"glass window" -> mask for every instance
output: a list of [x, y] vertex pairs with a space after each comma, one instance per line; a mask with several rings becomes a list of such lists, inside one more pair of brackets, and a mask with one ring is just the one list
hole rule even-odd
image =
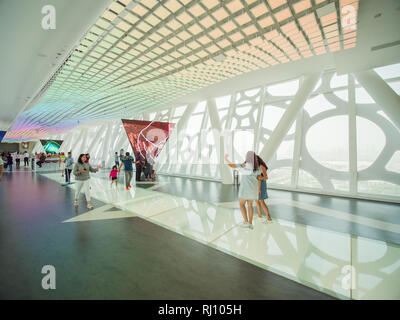
[[399, 96], [400, 94], [400, 81], [397, 81], [393, 82], [389, 82], [388, 84]]
[[398, 64], [394, 64], [377, 68], [374, 69], [377, 74], [383, 79], [392, 79], [390, 78], [400, 77], [400, 63], [396, 63]]
[[387, 169], [385, 170], [391, 171], [396, 173], [400, 173], [400, 151], [396, 151], [388, 162], [385, 168]]
[[234, 157], [233, 155], [234, 162], [239, 163], [243, 162], [245, 160], [245, 156], [248, 151], [253, 151], [254, 149], [254, 131], [252, 130], [235, 130], [233, 134], [233, 139]]
[[292, 167], [286, 167], [274, 168], [271, 166], [268, 171], [268, 181], [269, 183], [278, 184], [288, 185], [291, 183]]
[[291, 96], [296, 94], [299, 88], [299, 80], [297, 79], [298, 80], [294, 80], [276, 84], [268, 86], [267, 88], [267, 92], [272, 95], [275, 96]]
[[357, 130], [357, 161], [358, 171], [364, 170], [372, 165], [375, 161], [384, 148], [386, 143], [386, 139], [385, 135], [380, 127], [371, 121], [362, 117], [357, 116], [356, 120]]
[[245, 95], [249, 97], [253, 97], [260, 94], [260, 88], [255, 88], [257, 89], [253, 89], [247, 90], [245, 91]]
[[304, 108], [308, 113], [309, 114], [311, 118], [312, 117], [317, 114], [327, 110], [335, 109], [337, 107], [331, 103], [327, 100], [323, 94], [320, 94], [316, 96], [307, 100], [306, 105], [305, 103]]
[[306, 135], [306, 146], [311, 156], [322, 165], [328, 168], [339, 171], [349, 171], [349, 149], [348, 116], [335, 116], [320, 121], [313, 125], [308, 131]]
[[175, 117], [179, 117], [183, 115], [184, 111], [185, 111], [187, 106], [186, 105], [184, 106], [180, 106], [175, 108], [173, 115]]
[[299, 186], [302, 186], [312, 188], [318, 188], [318, 189], [322, 188], [322, 185], [320, 183], [313, 175], [306, 171], [302, 169], [300, 169], [299, 172], [298, 182]]
[[359, 181], [358, 184], [358, 193], [377, 194], [393, 196], [394, 196], [398, 197], [400, 193], [400, 185], [391, 183], [385, 181], [373, 180], [369, 180], [367, 181]]
[[349, 85], [348, 84], [348, 76], [347, 74], [343, 75], [338, 75], [335, 73], [332, 78], [330, 82], [330, 87], [333, 88], [341, 87]]
[[216, 105], [218, 109], [228, 108], [230, 105], [231, 95], [226, 95], [228, 96], [224, 96], [216, 98], [215, 99]]
[[185, 133], [191, 135], [199, 134], [200, 132], [201, 127], [204, 114], [198, 114], [196, 115], [192, 115], [189, 120], [186, 128]]
[[376, 102], [373, 99], [364, 88], [357, 88], [355, 89], [356, 93], [356, 103], [359, 104], [372, 104]]
[[273, 131], [277, 125], [282, 116], [284, 112], [284, 109], [274, 106], [270, 105], [266, 105], [265, 107], [264, 105], [264, 113], [262, 123], [263, 128]]
[[194, 113], [204, 112], [206, 108], [207, 101], [202, 101], [200, 102], [199, 102], [195, 108]]

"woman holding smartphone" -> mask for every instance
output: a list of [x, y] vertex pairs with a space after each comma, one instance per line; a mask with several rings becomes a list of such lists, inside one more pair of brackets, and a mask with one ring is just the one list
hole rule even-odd
[[73, 172], [76, 180], [77, 186], [75, 197], [75, 203], [74, 201], [75, 206], [78, 206], [78, 199], [81, 189], [84, 188], [87, 202], [87, 209], [93, 209], [93, 206], [91, 205], [90, 188], [89, 182], [90, 178], [90, 172], [97, 172], [101, 167], [100, 165], [95, 169], [86, 161], [87, 159], [85, 154], [81, 154], [79, 157], [77, 162], [74, 167]]
[[[239, 188], [239, 205], [244, 221], [240, 225], [241, 227], [253, 229], [253, 201], [257, 201], [259, 199], [260, 189], [258, 178], [261, 174], [261, 170], [260, 170], [257, 157], [254, 151], [248, 151], [245, 158], [245, 162], [238, 164], [233, 164], [229, 159], [226, 153], [225, 158], [227, 165], [234, 169], [238, 170], [241, 175], [241, 182]], [[248, 214], [247, 213], [246, 207], [245, 205], [247, 202]]]

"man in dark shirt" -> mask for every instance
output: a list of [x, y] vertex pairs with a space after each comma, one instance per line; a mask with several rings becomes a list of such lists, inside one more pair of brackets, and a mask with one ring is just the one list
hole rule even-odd
[[125, 176], [126, 190], [129, 190], [131, 187], [130, 182], [132, 178], [133, 174], [133, 165], [131, 164], [135, 163], [135, 162], [132, 156], [130, 156], [129, 152], [126, 152], [126, 156], [124, 157], [122, 157], [120, 166], [118, 171], [120, 172], [121, 167], [124, 166]]
[[142, 156], [140, 152], [139, 152], [135, 155], [136, 165], [136, 181], [140, 181], [142, 171], [143, 165], [144, 167], [145, 160], [143, 156]]

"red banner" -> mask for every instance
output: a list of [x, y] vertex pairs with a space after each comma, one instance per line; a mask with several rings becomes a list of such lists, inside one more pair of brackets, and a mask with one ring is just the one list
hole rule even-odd
[[133, 120], [121, 119], [125, 129], [133, 151], [135, 155], [139, 153], [143, 159], [150, 157], [154, 162], [169, 138], [170, 132], [174, 129], [175, 125], [174, 123], [151, 121]]

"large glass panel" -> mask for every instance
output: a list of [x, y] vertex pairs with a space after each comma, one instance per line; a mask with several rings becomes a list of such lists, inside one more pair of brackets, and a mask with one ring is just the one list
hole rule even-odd
[[391, 158], [387, 164], [385, 168], [387, 169], [385, 170], [391, 171], [396, 173], [400, 173], [400, 151], [396, 151]]
[[362, 88], [356, 88], [356, 103], [359, 104], [372, 104], [376, 102], [373, 99], [365, 89], [361, 87]]
[[374, 69], [377, 74], [384, 79], [389, 79], [393, 78], [398, 77], [400, 76], [400, 63], [396, 63], [398, 64], [394, 64], [377, 68]]
[[358, 184], [358, 192], [360, 193], [375, 194], [392, 196], [397, 197], [400, 195], [400, 185], [384, 181], [378, 180], [370, 180], [366, 181], [359, 181]]
[[228, 108], [230, 105], [231, 95], [226, 95], [228, 96], [224, 96], [215, 98], [217, 109]]
[[336, 106], [334, 105], [325, 98], [325, 95], [321, 94], [319, 94], [319, 95], [309, 98], [304, 106], [304, 111], [305, 109], [312, 118], [315, 115], [328, 110], [332, 110], [336, 108]]
[[348, 128], [348, 116], [335, 116], [320, 121], [318, 122], [310, 128], [306, 135], [306, 145], [307, 149], [314, 160], [327, 168], [339, 171], [348, 171], [349, 167]]
[[358, 171], [364, 170], [372, 165], [376, 160], [384, 148], [386, 144], [386, 138], [384, 133], [380, 127], [371, 121], [362, 117], [357, 116], [356, 120], [357, 128], [357, 163]]
[[294, 96], [299, 88], [299, 80], [297, 79], [295, 80], [289, 81], [272, 85], [268, 86], [267, 88], [267, 92], [273, 96]]

